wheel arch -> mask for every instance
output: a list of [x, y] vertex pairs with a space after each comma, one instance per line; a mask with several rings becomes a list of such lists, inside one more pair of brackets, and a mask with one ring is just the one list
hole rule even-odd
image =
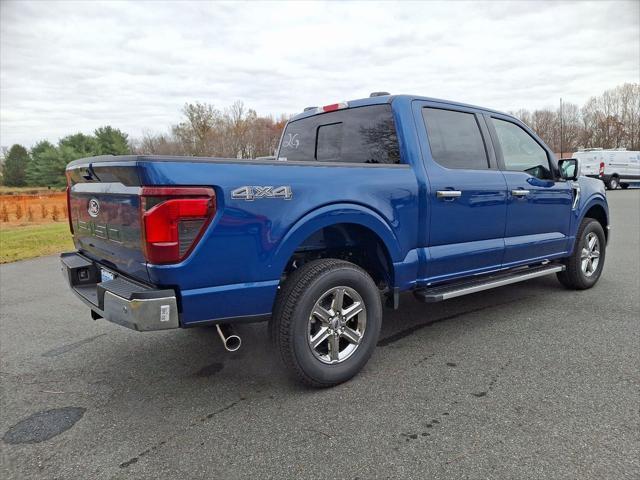
[[581, 216], [580, 214], [578, 225], [581, 223], [584, 218], [588, 217], [597, 220], [601, 225], [605, 233], [605, 237], [608, 242], [609, 230], [609, 214], [605, 203], [598, 198], [596, 198], [588, 202], [583, 209]]
[[322, 258], [322, 252], [344, 254], [350, 249], [367, 248], [370, 253], [375, 247], [377, 263], [364, 262], [356, 255], [349, 257], [337, 256], [357, 264], [369, 272], [375, 280], [380, 280], [384, 275], [389, 286], [393, 285], [394, 278], [393, 263], [402, 260], [401, 249], [392, 229], [382, 216], [369, 208], [356, 204], [331, 204], [308, 213], [294, 224], [284, 237], [274, 255], [273, 268], [283, 277], [291, 266], [291, 262], [301, 255], [309, 254], [316, 258]]

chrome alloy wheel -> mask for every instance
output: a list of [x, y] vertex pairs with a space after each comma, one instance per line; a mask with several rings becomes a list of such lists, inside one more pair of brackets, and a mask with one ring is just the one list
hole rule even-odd
[[600, 242], [598, 236], [593, 232], [589, 232], [585, 240], [585, 244], [581, 252], [581, 269], [583, 274], [587, 277], [591, 277], [597, 270], [600, 260]]
[[308, 344], [315, 358], [326, 364], [336, 364], [345, 361], [356, 351], [362, 341], [366, 326], [366, 310], [364, 302], [360, 294], [354, 289], [344, 286], [337, 286], [325, 292], [315, 304], [309, 317], [308, 328]]

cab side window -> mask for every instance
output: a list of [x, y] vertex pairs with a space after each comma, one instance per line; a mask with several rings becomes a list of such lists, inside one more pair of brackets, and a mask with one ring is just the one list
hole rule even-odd
[[546, 151], [524, 130], [519, 126], [510, 122], [494, 118], [492, 119], [501, 149], [506, 170], [515, 171], [523, 171], [537, 178], [544, 179], [553, 179], [549, 162]]
[[451, 169], [469, 169], [480, 170], [489, 168], [488, 159], [483, 139], [475, 115], [470, 113], [433, 108], [423, 108], [422, 113], [426, 126], [432, 157], [441, 166]]

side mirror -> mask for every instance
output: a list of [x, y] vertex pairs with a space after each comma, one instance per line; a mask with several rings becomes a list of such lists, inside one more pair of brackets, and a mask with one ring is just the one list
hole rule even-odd
[[565, 180], [577, 180], [580, 175], [580, 163], [578, 159], [574, 158], [564, 159], [559, 160], [558, 164], [560, 172], [561, 178]]

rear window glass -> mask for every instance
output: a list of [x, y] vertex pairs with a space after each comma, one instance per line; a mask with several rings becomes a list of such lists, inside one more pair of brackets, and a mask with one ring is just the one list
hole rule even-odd
[[289, 123], [284, 133], [279, 153], [279, 160], [294, 161], [315, 161], [384, 164], [400, 164], [400, 155], [391, 105], [385, 104], [339, 110], [309, 117]]
[[430, 147], [433, 159], [439, 164], [449, 169], [487, 169], [489, 165], [485, 147], [478, 124], [474, 115], [470, 113], [432, 108], [423, 108], [423, 117], [426, 124]]

